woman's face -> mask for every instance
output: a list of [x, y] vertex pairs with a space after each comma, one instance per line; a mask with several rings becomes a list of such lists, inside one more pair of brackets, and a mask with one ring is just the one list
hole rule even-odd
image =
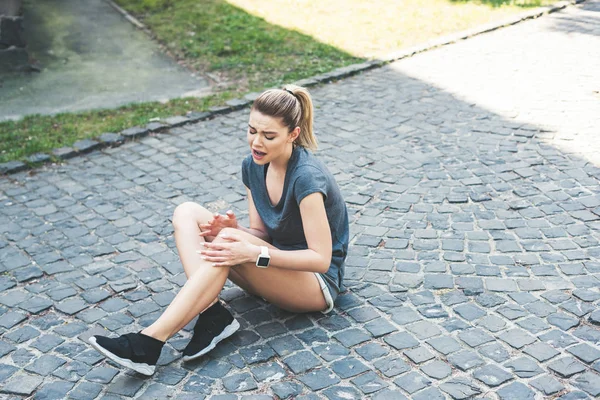
[[294, 131], [289, 132], [288, 127], [284, 126], [281, 119], [265, 115], [253, 109], [250, 114], [247, 135], [248, 143], [252, 151], [252, 156], [255, 163], [262, 165], [276, 161], [290, 156], [293, 143], [299, 132], [299, 128], [294, 129]]

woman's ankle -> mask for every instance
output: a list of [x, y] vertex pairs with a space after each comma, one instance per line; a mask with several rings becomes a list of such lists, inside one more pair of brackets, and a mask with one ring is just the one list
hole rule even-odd
[[169, 339], [169, 335], [167, 334], [156, 331], [150, 326], [139, 332], [142, 334], [151, 337], [160, 341], [165, 342]]

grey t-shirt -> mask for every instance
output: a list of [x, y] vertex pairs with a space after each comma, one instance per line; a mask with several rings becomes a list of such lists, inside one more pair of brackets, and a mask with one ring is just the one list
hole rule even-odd
[[287, 167], [282, 195], [278, 204], [272, 206], [266, 187], [266, 176], [268, 165], [259, 165], [254, 163], [251, 155], [244, 159], [242, 166], [242, 175], [243, 183], [250, 189], [255, 206], [265, 226], [274, 246], [283, 250], [299, 250], [308, 248], [304, 232], [299, 206], [300, 202], [307, 196], [318, 191], [323, 194], [326, 213], [331, 231], [332, 243], [332, 260], [328, 271], [322, 275], [334, 299], [343, 288], [342, 284], [344, 273], [344, 262], [347, 254], [349, 238], [349, 229], [347, 209], [339, 188], [333, 176], [324, 164], [309, 151], [301, 147], [296, 147], [293, 151]]

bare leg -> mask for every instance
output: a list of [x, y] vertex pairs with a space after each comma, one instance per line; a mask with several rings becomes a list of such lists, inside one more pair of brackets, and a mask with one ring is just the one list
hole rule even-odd
[[[200, 206], [186, 203], [184, 207], [180, 206], [176, 211], [173, 220], [178, 251], [188, 280], [163, 314], [150, 326], [141, 332], [147, 335], [165, 341], [189, 323], [194, 317], [214, 303], [231, 271], [230, 267], [215, 267], [200, 258], [196, 251], [201, 249], [201, 243], [204, 239], [198, 235], [199, 231], [198, 225], [204, 217], [213, 218], [210, 213]], [[236, 270], [231, 276], [232, 280], [251, 292], [263, 297], [268, 301], [282, 308], [297, 312], [303, 312], [323, 310], [326, 306], [318, 281], [312, 272], [292, 271], [278, 268], [260, 269], [251, 263], [232, 267]], [[274, 247], [260, 239], [243, 231], [231, 230], [258, 245]]]

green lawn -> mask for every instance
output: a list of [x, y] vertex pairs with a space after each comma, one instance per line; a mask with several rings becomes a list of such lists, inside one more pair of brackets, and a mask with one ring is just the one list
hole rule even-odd
[[368, 2], [361, 0], [194, 0], [115, 0], [124, 8], [141, 20], [168, 51], [189, 68], [212, 77], [218, 82], [214, 87], [215, 95], [202, 99], [180, 99], [164, 103], [145, 103], [108, 110], [45, 116], [33, 115], [19, 121], [0, 123], [0, 163], [20, 159], [37, 152], [48, 152], [57, 147], [67, 146], [80, 139], [93, 137], [105, 132], [117, 132], [125, 128], [148, 123], [150, 119], [184, 114], [189, 111], [201, 111], [247, 93], [308, 77], [424, 42], [443, 35], [463, 30], [506, 17], [526, 8], [554, 3], [548, 0], [515, 1], [499, 0], [373, 0]]

